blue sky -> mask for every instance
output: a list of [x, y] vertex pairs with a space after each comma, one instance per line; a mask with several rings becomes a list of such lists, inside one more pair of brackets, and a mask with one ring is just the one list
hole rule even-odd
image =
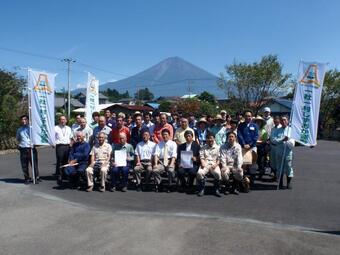
[[[184, 0], [162, 0], [86, 1], [63, 0], [53, 1], [28, 1], [8, 0], [1, 2], [0, 17], [1, 30], [0, 41], [0, 48], [8, 48], [58, 58], [71, 57], [77, 60], [73, 67], [71, 79], [73, 89], [86, 82], [86, 71], [90, 71], [98, 77], [101, 83], [124, 78], [128, 75], [132, 75], [149, 67], [168, 57], [178, 56], [216, 75], [224, 70], [224, 66], [234, 61], [251, 62], [258, 60], [265, 54], [277, 54], [284, 65], [285, 71], [295, 74], [300, 59], [331, 63], [329, 67], [340, 67], [340, 1], [312, 0], [307, 1], [279, 0], [239, 0], [235, 1], [219, 0], [204, 1]], [[16, 66], [33, 68], [58, 73], [57, 79], [58, 89], [66, 85], [66, 64], [57, 60], [41, 58], [0, 50], [0, 68], [11, 70]], [[78, 64], [83, 63], [110, 71], [105, 72]], [[22, 75], [26, 72], [18, 70]]]

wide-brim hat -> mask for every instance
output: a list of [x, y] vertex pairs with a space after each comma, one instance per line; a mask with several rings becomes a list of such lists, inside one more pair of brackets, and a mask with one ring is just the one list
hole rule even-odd
[[207, 122], [206, 118], [203, 117], [199, 119], [198, 123], [207, 123]]
[[217, 120], [223, 121], [224, 121], [224, 120], [220, 114], [217, 114], [214, 119], [214, 121], [219, 121]]
[[262, 124], [266, 124], [266, 121], [260, 116], [258, 116], [254, 118], [253, 121], [256, 122], [262, 122]]

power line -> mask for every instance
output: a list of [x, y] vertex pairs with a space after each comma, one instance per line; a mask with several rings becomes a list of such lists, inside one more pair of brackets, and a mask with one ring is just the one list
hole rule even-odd
[[[217, 80], [214, 78], [190, 78], [165, 82], [161, 80], [144, 79], [136, 78], [134, 79], [139, 82], [145, 82], [149, 83], [152, 82], [156, 84], [154, 84], [144, 85], [151, 88], [164, 86], [175, 83], [205, 80]], [[4, 47], [0, 47], [0, 50], [6, 51], [14, 53], [26, 55], [36, 57], [57, 61], [62, 61], [65, 59], [52, 56], [43, 55], [25, 51]], [[107, 73], [121, 76], [126, 77], [131, 77], [131, 75], [124, 74], [117, 72], [115, 72], [98, 67], [91, 65], [78, 61], [77, 60], [77, 64], [86, 67], [103, 72]], [[130, 85], [132, 86], [128, 86], [124, 87], [124, 89], [128, 89], [137, 87], [134, 85]]]
[[6, 51], [14, 53], [26, 55], [36, 57], [48, 59], [53, 60], [61, 61], [62, 59], [63, 58], [59, 58], [51, 56], [43, 55], [30, 52], [19, 50], [13, 49], [2, 47], [0, 47], [0, 50]]

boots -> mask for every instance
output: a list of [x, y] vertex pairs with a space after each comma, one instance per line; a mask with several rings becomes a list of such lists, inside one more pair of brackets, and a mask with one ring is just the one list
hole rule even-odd
[[205, 181], [205, 179], [204, 179], [200, 181], [199, 180], [198, 187], [198, 191], [197, 195], [201, 197], [202, 196], [204, 195]]
[[292, 177], [287, 177], [287, 189], [292, 189], [292, 185], [291, 180], [292, 182]]
[[215, 180], [214, 182], [215, 196], [220, 197], [222, 196], [219, 190], [220, 188], [220, 181], [219, 180]]

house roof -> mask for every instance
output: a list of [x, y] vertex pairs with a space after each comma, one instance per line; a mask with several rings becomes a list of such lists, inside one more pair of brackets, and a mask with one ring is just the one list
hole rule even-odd
[[132, 111], [153, 111], [153, 108], [149, 107], [149, 106], [133, 105], [123, 104], [119, 104], [121, 105], [114, 105], [111, 107], [109, 108], [114, 108], [119, 107]]
[[[67, 103], [67, 99], [65, 99], [62, 97], [55, 97], [55, 107], [58, 108], [62, 107]], [[79, 100], [73, 98], [72, 97], [70, 102], [72, 106], [76, 108], [80, 108], [84, 107], [84, 103], [83, 105]]]
[[292, 107], [292, 100], [280, 98], [274, 98], [273, 101], [284, 106], [285, 107], [289, 108], [290, 110]]
[[145, 106], [149, 106], [153, 108], [154, 109], [158, 109], [160, 105], [161, 104], [155, 103], [149, 102], [151, 103], [145, 103]]

